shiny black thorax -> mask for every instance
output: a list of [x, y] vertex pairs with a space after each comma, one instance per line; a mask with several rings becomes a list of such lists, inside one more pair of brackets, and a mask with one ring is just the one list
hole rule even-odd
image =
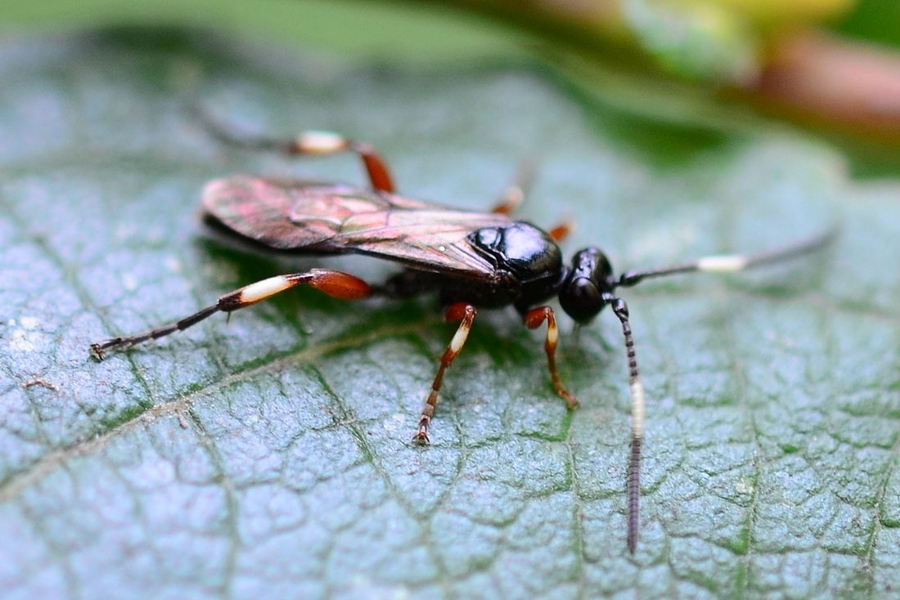
[[515, 305], [520, 311], [555, 296], [565, 274], [561, 251], [556, 243], [546, 232], [524, 221], [517, 221], [503, 226], [483, 228], [472, 232], [467, 238], [471, 249], [494, 266], [494, 273], [490, 278], [476, 281], [448, 278], [441, 286], [440, 295], [442, 304], [464, 302], [488, 308]]
[[472, 250], [492, 265], [494, 270], [490, 277], [472, 277], [408, 269], [389, 281], [386, 288], [390, 295], [405, 296], [432, 291], [438, 291], [441, 304], [445, 306], [460, 302], [486, 308], [497, 308], [512, 305], [521, 313], [558, 295], [563, 309], [575, 320], [581, 323], [590, 322], [607, 302], [607, 297], [615, 286], [610, 265], [604, 254], [596, 248], [587, 248], [575, 254], [571, 267], [564, 266], [561, 249], [548, 233], [525, 221], [517, 221], [506, 225], [477, 229], [466, 237]]
[[485, 308], [497, 308], [512, 305], [521, 311], [556, 295], [566, 272], [561, 251], [556, 243], [547, 233], [527, 222], [517, 221], [505, 225], [475, 230], [465, 238], [470, 251], [492, 265], [493, 271], [488, 277], [481, 273], [459, 273], [437, 272], [409, 268], [390, 279], [382, 290], [391, 296], [403, 297], [436, 292], [443, 306], [461, 302]]

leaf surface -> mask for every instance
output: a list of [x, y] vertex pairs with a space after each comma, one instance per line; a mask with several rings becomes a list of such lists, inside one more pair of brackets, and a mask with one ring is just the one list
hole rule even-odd
[[[585, 100], [539, 70], [515, 64], [429, 69], [269, 51], [185, 34], [172, 39], [115, 35], [5, 41], [0, 51], [0, 293], [0, 539], [0, 592], [5, 597], [316, 597], [450, 597], [569, 598], [622, 594], [661, 597], [876, 595], [900, 585], [900, 480], [897, 470], [900, 398], [896, 247], [900, 210], [897, 181], [851, 183], [835, 150], [777, 129], [715, 135], [645, 123]], [[563, 250], [599, 244], [619, 270], [654, 266], [715, 253], [763, 250], [841, 224], [840, 239], [816, 256], [745, 275], [677, 277], [626, 290], [648, 399], [641, 540], [635, 557], [625, 549], [625, 485], [630, 415], [625, 355], [618, 324], [609, 313], [576, 333], [562, 316], [561, 376], [582, 404], [571, 414], [549, 385], [540, 333], [526, 331], [513, 311], [481, 311], [465, 349], [448, 373], [427, 449], [409, 443], [439, 358], [455, 327], [441, 322], [434, 298], [344, 303], [305, 289], [169, 337], [96, 362], [88, 357], [88, 343], [179, 319], [252, 280], [324, 264], [379, 281], [391, 266], [358, 258], [288, 261], [244, 253], [210, 240], [196, 224], [196, 203], [204, 182], [229, 173], [264, 173], [362, 183], [361, 168], [350, 156], [293, 161], [224, 147], [205, 133], [184, 107], [193, 98], [248, 133], [292, 134], [305, 128], [332, 129], [373, 143], [389, 161], [401, 190], [411, 196], [474, 209], [488, 208], [523, 160], [539, 159], [538, 177], [520, 214], [547, 228], [567, 218], [578, 224]]]

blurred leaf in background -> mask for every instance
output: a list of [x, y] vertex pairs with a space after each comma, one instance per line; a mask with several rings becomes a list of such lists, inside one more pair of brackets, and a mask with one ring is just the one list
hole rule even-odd
[[[894, 144], [900, 142], [900, 46], [900, 4], [881, 0], [808, 0], [797, 2], [749, 2], [741, 0], [642, 0], [547, 2], [535, 0], [525, 3], [502, 0], [449, 0], [447, 4], [462, 4], [504, 20], [519, 23], [556, 47], [570, 50], [558, 58], [582, 84], [602, 97], [614, 96], [603, 89], [612, 72], [636, 85], [635, 94], [644, 94], [662, 79], [669, 79], [669, 92], [662, 95], [662, 104], [699, 92], [733, 112], [743, 106], [832, 130]], [[879, 48], [860, 41], [860, 36], [892, 45], [894, 49]], [[662, 106], [654, 112], [676, 117]], [[829, 25], [849, 36], [827, 30]]]

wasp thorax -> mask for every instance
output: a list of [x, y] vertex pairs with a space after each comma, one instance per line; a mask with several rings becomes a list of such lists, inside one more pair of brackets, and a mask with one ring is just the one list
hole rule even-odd
[[560, 304], [566, 313], [577, 322], [586, 323], [592, 320], [602, 309], [605, 305], [604, 293], [609, 293], [614, 287], [611, 282], [612, 276], [612, 267], [603, 252], [596, 248], [587, 248], [576, 253], [572, 260], [572, 265], [564, 281], [559, 293]]
[[556, 278], [555, 283], [562, 268], [562, 256], [558, 246], [547, 233], [524, 221], [516, 221], [502, 226], [482, 228], [467, 236], [474, 249], [495, 265], [511, 272], [523, 282], [549, 277]]

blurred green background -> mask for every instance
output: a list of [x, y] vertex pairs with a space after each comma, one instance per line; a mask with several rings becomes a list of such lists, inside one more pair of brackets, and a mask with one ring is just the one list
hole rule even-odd
[[389, 62], [429, 64], [514, 59], [540, 61], [588, 94], [615, 108], [651, 119], [727, 130], [740, 127], [750, 113], [803, 125], [843, 145], [857, 174], [896, 173], [895, 148], [900, 142], [900, 4], [891, 0], [806, 0], [791, 3], [738, 0], [621, 0], [617, 2], [472, 0], [418, 2], [291, 0], [264, 0], [257, 2], [218, 2], [195, 0], [160, 3], [130, 3], [104, 0], [31, 2], [6, 0], [0, 25], [1, 32], [58, 31], [136, 24], [214, 29], [237, 37]]

